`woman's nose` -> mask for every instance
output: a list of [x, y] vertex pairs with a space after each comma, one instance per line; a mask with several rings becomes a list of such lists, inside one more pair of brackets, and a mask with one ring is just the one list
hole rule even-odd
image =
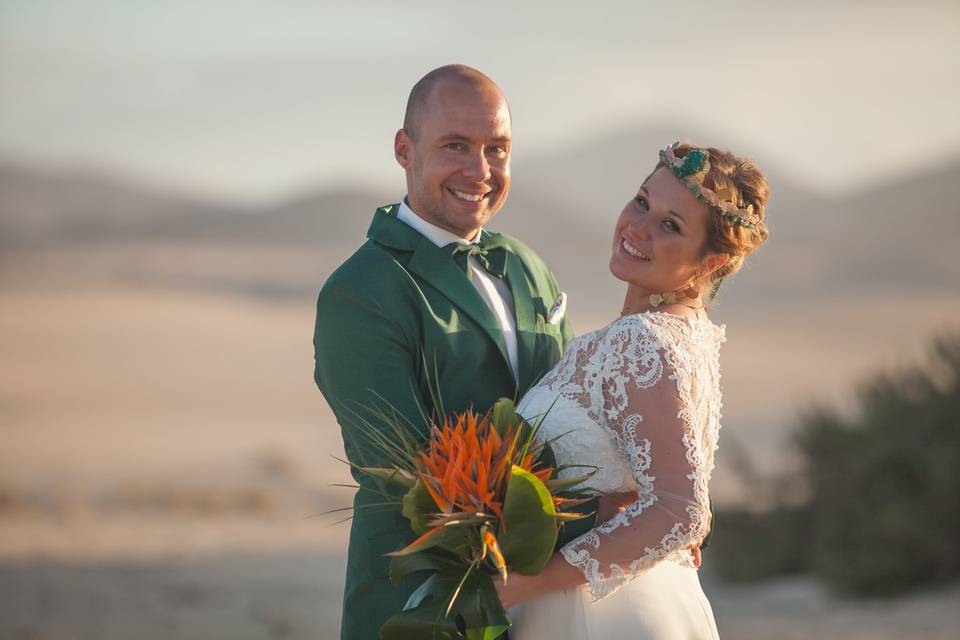
[[648, 239], [649, 235], [649, 215], [635, 217], [628, 225], [628, 232], [632, 235], [636, 236], [639, 239]]

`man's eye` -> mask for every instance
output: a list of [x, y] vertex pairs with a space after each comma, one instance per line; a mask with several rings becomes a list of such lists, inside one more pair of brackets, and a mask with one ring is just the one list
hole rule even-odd
[[465, 147], [463, 143], [456, 142], [446, 143], [445, 148], [457, 151], [462, 151]]
[[489, 148], [490, 151], [496, 154], [501, 155], [508, 153], [507, 147], [503, 146], [494, 146]]

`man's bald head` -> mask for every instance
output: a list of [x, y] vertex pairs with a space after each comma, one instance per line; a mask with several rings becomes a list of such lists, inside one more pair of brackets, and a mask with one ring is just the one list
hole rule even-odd
[[481, 227], [501, 209], [510, 187], [511, 120], [509, 107], [503, 94], [492, 80], [475, 69], [461, 65], [449, 65], [430, 72], [413, 87], [408, 104], [404, 125], [394, 136], [395, 159], [404, 168], [407, 179], [407, 204], [421, 218], [468, 241], [475, 239]]
[[471, 67], [460, 64], [451, 64], [434, 69], [421, 78], [412, 88], [408, 98], [404, 120], [403, 127], [411, 138], [416, 138], [419, 130], [419, 124], [429, 105], [431, 95], [439, 85], [450, 83], [471, 86], [479, 91], [492, 91], [502, 96], [502, 92], [493, 80], [481, 72]]

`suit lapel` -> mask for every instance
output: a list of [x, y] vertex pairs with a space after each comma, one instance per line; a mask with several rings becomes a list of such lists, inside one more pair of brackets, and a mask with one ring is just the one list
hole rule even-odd
[[512, 295], [514, 306], [517, 331], [518, 363], [518, 386], [521, 391], [526, 389], [532, 384], [534, 376], [539, 373], [535, 371], [536, 317], [532, 300], [533, 296], [520, 258], [511, 252], [507, 251], [506, 256], [506, 276]]
[[511, 367], [499, 322], [450, 254], [396, 217], [397, 204], [378, 208], [367, 236], [380, 243], [393, 248], [411, 252], [406, 268], [438, 290], [464, 313], [480, 326], [497, 348], [508, 371]]
[[509, 361], [500, 325], [482, 298], [450, 255], [446, 253], [425, 238], [423, 240], [413, 254], [407, 268], [440, 291], [469, 317], [480, 326], [497, 347], [509, 369]]

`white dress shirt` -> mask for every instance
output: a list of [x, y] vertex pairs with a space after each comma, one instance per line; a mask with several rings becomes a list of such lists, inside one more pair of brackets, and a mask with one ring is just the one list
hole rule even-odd
[[[489, 274], [474, 256], [468, 256], [467, 264], [470, 271], [470, 281], [499, 323], [503, 337], [515, 382], [518, 381], [517, 330], [512, 294], [506, 282]], [[472, 241], [468, 241], [423, 219], [408, 206], [405, 197], [399, 207], [397, 218], [410, 226], [439, 247], [455, 242], [462, 244], [476, 244], [480, 239], [480, 230]]]

